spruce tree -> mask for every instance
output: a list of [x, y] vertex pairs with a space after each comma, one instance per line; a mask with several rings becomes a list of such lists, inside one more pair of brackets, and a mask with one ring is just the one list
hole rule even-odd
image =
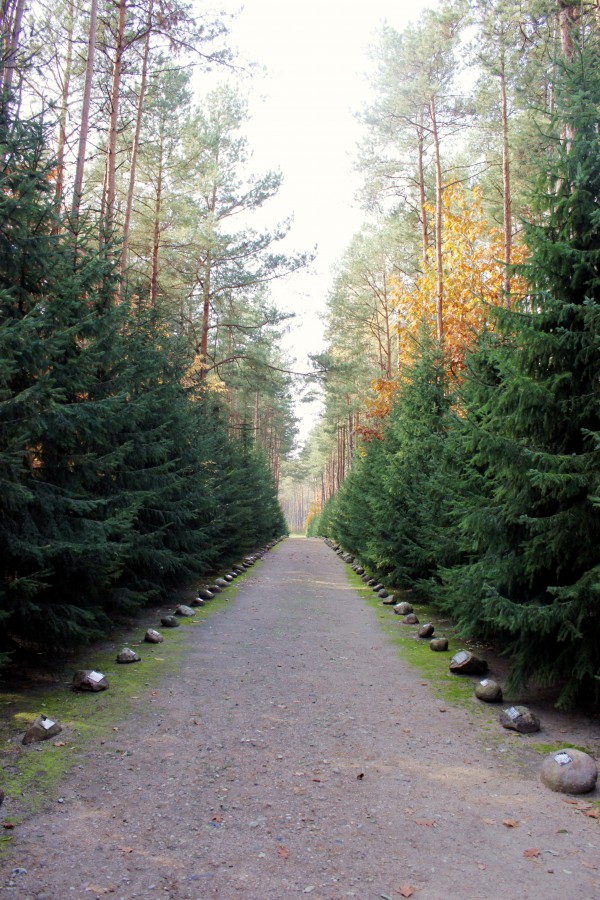
[[487, 336], [464, 392], [463, 454], [470, 453], [471, 484], [478, 479], [479, 493], [466, 499], [460, 526], [472, 561], [447, 573], [447, 602], [457, 613], [464, 632], [495, 633], [512, 659], [511, 690], [534, 678], [543, 685], [560, 685], [559, 706], [600, 694], [600, 517], [598, 485], [600, 475], [599, 332], [600, 322], [600, 54], [587, 33], [570, 60], [562, 59], [549, 145], [537, 191], [538, 219], [526, 229], [530, 255], [524, 270], [529, 292], [513, 312], [498, 311], [496, 335]]

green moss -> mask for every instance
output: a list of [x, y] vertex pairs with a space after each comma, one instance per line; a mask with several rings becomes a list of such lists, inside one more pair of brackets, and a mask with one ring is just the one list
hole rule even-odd
[[[244, 578], [242, 574], [207, 605], [197, 608], [195, 617], [180, 619], [180, 628], [161, 629], [165, 641], [160, 644], [144, 643], [143, 635], [147, 627], [154, 627], [154, 622], [146, 621], [119, 631], [100, 647], [90, 648], [67, 668], [52, 685], [18, 690], [0, 691], [0, 764], [2, 768], [2, 787], [10, 801], [10, 819], [5, 806], [0, 821], [9, 821], [16, 825], [43, 807], [58, 794], [60, 783], [68, 771], [79, 762], [82, 753], [111, 735], [132, 713], [151, 709], [146, 701], [166, 676], [179, 671], [194, 629], [201, 629], [206, 619], [235, 599]], [[53, 739], [24, 746], [21, 742], [23, 734], [39, 714], [45, 714], [63, 725], [63, 731]], [[92, 668], [103, 673], [109, 682], [110, 690], [98, 693], [75, 692], [71, 689], [73, 672], [81, 668]], [[143, 660], [139, 663], [120, 665], [115, 662], [116, 653], [125, 646], [136, 649]], [[0, 853], [11, 844], [11, 831], [2, 830], [0, 837]]]
[[540, 754], [548, 754], [567, 749], [575, 749], [590, 755], [594, 755], [594, 751], [589, 748], [583, 746], [579, 746], [575, 744], [562, 741], [559, 741], [555, 743], [531, 743], [531, 749]]

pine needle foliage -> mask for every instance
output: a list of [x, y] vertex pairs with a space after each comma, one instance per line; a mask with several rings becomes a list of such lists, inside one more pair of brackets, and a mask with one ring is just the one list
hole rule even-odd
[[462, 425], [462, 452], [473, 478], [479, 479], [479, 491], [465, 500], [459, 526], [472, 560], [445, 573], [446, 605], [457, 613], [463, 632], [496, 634], [512, 662], [510, 690], [518, 690], [532, 678], [544, 685], [560, 685], [559, 706], [568, 706], [581, 699], [600, 698], [600, 514], [598, 492], [600, 469], [600, 345], [598, 341], [600, 322], [600, 60], [597, 45], [588, 44], [575, 50], [572, 60], [562, 60], [548, 150], [537, 187], [538, 221], [525, 229], [531, 256], [521, 270], [528, 284], [528, 294], [514, 311], [497, 311], [496, 334], [484, 340], [464, 390], [465, 419]]
[[99, 248], [97, 222], [80, 217], [77, 238], [57, 212], [53, 183], [54, 161], [47, 155], [45, 128], [40, 120], [21, 122], [6, 106], [0, 119], [0, 624], [0, 664], [15, 650], [47, 655], [83, 644], [106, 632], [115, 616], [128, 615], [145, 603], [166, 598], [170, 591], [286, 531], [269, 467], [249, 443], [243, 446], [228, 433], [226, 419], [208, 391], [184, 387], [187, 363], [182, 347], [154, 311], [145, 314], [144, 289], [137, 285], [135, 305], [129, 303], [118, 278], [115, 248], [104, 242]]

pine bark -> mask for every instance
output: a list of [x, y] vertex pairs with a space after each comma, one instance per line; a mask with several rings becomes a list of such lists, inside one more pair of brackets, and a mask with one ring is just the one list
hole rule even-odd
[[77, 232], [81, 203], [86, 150], [89, 131], [89, 121], [91, 102], [91, 94], [96, 44], [96, 33], [98, 0], [91, 0], [86, 68], [83, 99], [76, 166], [71, 213], [74, 231]]

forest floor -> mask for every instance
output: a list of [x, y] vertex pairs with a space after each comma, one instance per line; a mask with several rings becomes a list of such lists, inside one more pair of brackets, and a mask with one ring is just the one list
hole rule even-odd
[[[539, 782], [538, 771], [545, 754], [561, 746], [580, 746], [600, 756], [599, 720], [558, 713], [540, 696], [530, 705], [542, 719], [542, 732], [524, 737], [505, 730], [497, 722], [498, 709], [473, 698], [471, 678], [448, 675], [448, 654], [434, 653], [369, 593], [324, 542], [297, 538], [282, 542], [231, 588], [231, 599], [193, 627], [165, 631], [165, 645], [177, 635], [185, 651], [170, 674], [150, 667], [150, 662], [116, 668], [115, 681], [147, 666], [127, 718], [105, 726], [101, 740], [86, 746], [45, 806], [10, 829], [11, 842], [0, 858], [0, 896], [22, 900], [59, 900], [94, 897], [277, 900], [304, 895], [325, 900], [414, 897], [418, 900], [566, 900], [594, 900], [600, 896], [600, 852], [599, 790], [579, 799], [553, 793]], [[46, 754], [65, 752], [71, 738], [67, 727], [59, 739], [22, 749], [43, 761]], [[0, 820], [10, 820], [12, 800], [7, 793]], [[85, 695], [81, 703], [100, 704], [102, 695]]]

